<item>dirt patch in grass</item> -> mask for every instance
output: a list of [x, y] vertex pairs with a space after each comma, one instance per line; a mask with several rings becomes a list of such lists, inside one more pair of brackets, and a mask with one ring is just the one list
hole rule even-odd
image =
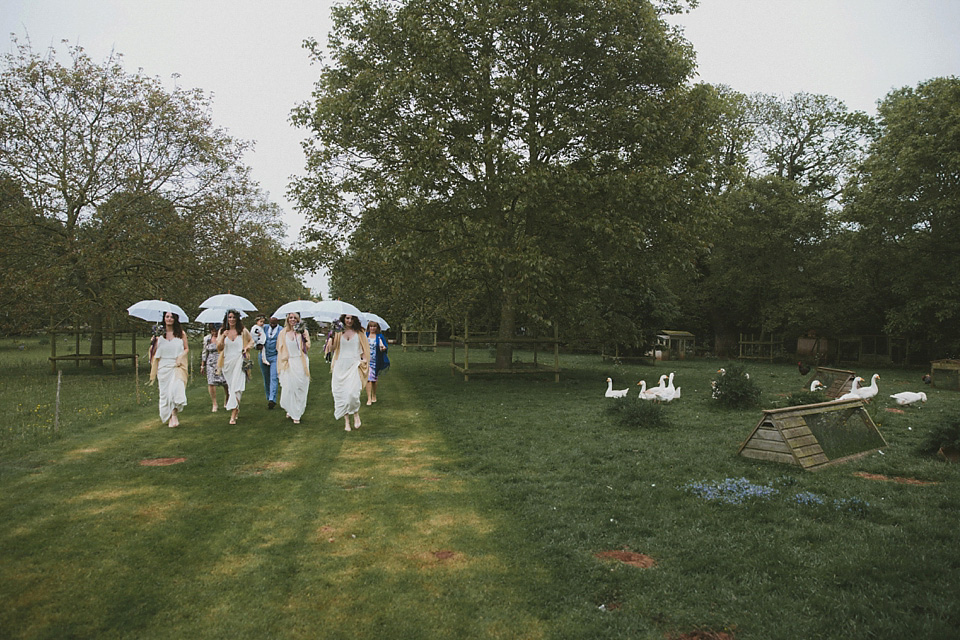
[[631, 551], [623, 550], [612, 550], [594, 553], [595, 557], [607, 560], [615, 560], [639, 568], [650, 568], [656, 565], [655, 559], [647, 555]]
[[450, 550], [441, 550], [432, 552], [432, 555], [439, 560], [443, 561], [451, 559], [455, 557], [456, 553]]
[[865, 472], [854, 472], [853, 475], [857, 477], [874, 480], [895, 482], [903, 484], [916, 485], [930, 485], [939, 484], [938, 482], [932, 481], [925, 481], [913, 478], [897, 477], [892, 477], [881, 474], [876, 474]]
[[178, 457], [174, 458], [165, 458], [147, 459], [141, 460], [139, 464], [143, 466], [168, 466], [178, 464], [186, 461], [186, 457]]
[[734, 636], [731, 633], [708, 630], [695, 630], [689, 632], [678, 634], [672, 634], [668, 636], [668, 640], [734, 640]]

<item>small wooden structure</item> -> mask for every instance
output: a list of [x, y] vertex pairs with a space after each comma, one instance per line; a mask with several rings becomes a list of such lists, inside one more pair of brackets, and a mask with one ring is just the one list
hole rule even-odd
[[798, 466], [805, 470], [816, 470], [826, 466], [854, 459], [876, 451], [888, 445], [865, 409], [860, 399], [797, 406], [763, 411], [763, 416], [751, 434], [738, 450], [738, 454], [744, 457], [776, 462]]
[[960, 360], [952, 359], [942, 359], [940, 360], [931, 361], [931, 371], [930, 373], [932, 386], [942, 389], [960, 391]]
[[809, 390], [810, 384], [815, 380], [819, 380], [825, 387], [824, 393], [827, 397], [835, 399], [847, 393], [851, 390], [853, 381], [857, 376], [853, 371], [818, 366], [812, 373], [805, 383], [804, 390]]
[[[50, 341], [51, 353], [49, 360], [51, 364], [51, 374], [57, 374], [59, 362], [74, 362], [79, 369], [81, 361], [110, 361], [112, 371], [116, 372], [117, 360], [133, 360], [137, 359], [137, 333], [133, 330], [119, 331], [114, 328], [103, 331], [104, 345], [108, 344], [107, 337], [112, 348], [111, 352], [99, 355], [81, 353], [81, 337], [84, 333], [80, 327], [79, 321], [75, 321], [72, 333], [75, 337], [75, 348], [74, 353], [70, 354], [57, 355], [57, 326], [52, 320], [48, 333]], [[131, 345], [131, 353], [117, 353], [117, 337], [126, 335], [130, 333]]]
[[[462, 374], [466, 383], [470, 375], [487, 374], [531, 374], [554, 373], [555, 383], [560, 380], [559, 351], [560, 342], [557, 323], [553, 323], [554, 333], [553, 338], [517, 336], [506, 341], [491, 333], [470, 333], [468, 322], [465, 318], [463, 336], [451, 335], [451, 371], [452, 375]], [[513, 345], [532, 349], [532, 362], [513, 362], [509, 368], [497, 368], [495, 363], [483, 362], [470, 362], [470, 346], [490, 345], [495, 349], [497, 344], [508, 343]], [[554, 357], [553, 367], [538, 361], [538, 346], [544, 344], [553, 345]], [[463, 363], [457, 363], [457, 345], [463, 347]]]
[[402, 324], [401, 341], [403, 352], [407, 351], [408, 347], [419, 350], [426, 350], [435, 351], [437, 344], [437, 324], [435, 321], [432, 329], [409, 329], [407, 324]]
[[916, 344], [911, 345], [911, 341], [904, 337], [881, 335], [858, 335], [841, 337], [838, 342], [838, 362], [843, 363], [852, 363], [868, 365], [882, 365], [901, 364], [908, 361], [911, 353], [916, 348]]
[[695, 335], [687, 331], [673, 330], [663, 330], [657, 336], [657, 343], [655, 349], [655, 355], [657, 360], [684, 360], [688, 354], [692, 356], [695, 352]]
[[783, 349], [783, 336], [778, 336], [774, 334], [767, 334], [761, 333], [758, 337], [754, 334], [747, 334], [741, 333], [739, 340], [739, 359], [767, 360], [769, 362], [782, 355]]

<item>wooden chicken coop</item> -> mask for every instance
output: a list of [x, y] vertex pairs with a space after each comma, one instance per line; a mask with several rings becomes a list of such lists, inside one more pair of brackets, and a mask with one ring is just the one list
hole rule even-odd
[[855, 399], [783, 408], [763, 411], [763, 416], [750, 435], [739, 448], [738, 454], [744, 457], [798, 466], [805, 470], [814, 470], [861, 457], [888, 445], [859, 399]]
[[855, 372], [851, 371], [826, 367], [817, 367], [812, 373], [805, 383], [805, 388], [807, 391], [814, 380], [818, 380], [825, 386], [824, 393], [827, 397], [835, 399], [847, 393], [851, 390], [853, 381], [857, 377]]
[[655, 354], [657, 360], [682, 360], [689, 356], [693, 356], [695, 352], [696, 340], [695, 335], [687, 331], [673, 330], [664, 330], [657, 334], [656, 341]]
[[932, 386], [941, 389], [960, 391], [960, 360], [952, 359], [942, 359], [931, 362], [931, 371], [930, 373]]

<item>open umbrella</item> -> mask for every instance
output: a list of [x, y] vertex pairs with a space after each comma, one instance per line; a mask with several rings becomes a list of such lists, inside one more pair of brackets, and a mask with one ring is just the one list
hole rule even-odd
[[177, 314], [181, 323], [189, 322], [188, 316], [179, 306], [163, 300], [149, 299], [151, 300], [142, 300], [134, 304], [127, 308], [128, 314], [141, 319], [152, 322], [162, 322], [165, 312], [172, 312]]
[[314, 304], [312, 316], [318, 320], [331, 321], [337, 319], [342, 315], [352, 315], [357, 317], [363, 324], [365, 316], [357, 307], [349, 303], [339, 300], [325, 300]]
[[380, 316], [371, 312], [363, 312], [364, 318], [364, 325], [372, 321], [378, 323], [381, 331], [385, 331], [390, 329], [390, 325]]
[[297, 300], [283, 304], [273, 313], [271, 317], [275, 317], [279, 319], [284, 319], [290, 312], [297, 313], [303, 318], [309, 317], [313, 317], [316, 306], [315, 302], [307, 300]]
[[[224, 308], [208, 308], [202, 310], [195, 319], [195, 322], [204, 323], [222, 323], [224, 318], [230, 309]], [[237, 310], [241, 318], [246, 317], [248, 314], [241, 310]]]
[[234, 309], [244, 311], [253, 311], [258, 310], [256, 306], [246, 298], [233, 294], [228, 293], [215, 295], [208, 298], [200, 304], [200, 308], [217, 308]]

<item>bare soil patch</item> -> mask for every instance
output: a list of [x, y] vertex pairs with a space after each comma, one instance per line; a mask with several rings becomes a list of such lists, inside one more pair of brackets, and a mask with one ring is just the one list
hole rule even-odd
[[433, 556], [439, 560], [448, 560], [453, 558], [457, 555], [454, 551], [446, 550], [441, 550], [432, 552]]
[[623, 550], [612, 550], [594, 553], [596, 558], [614, 560], [639, 568], [650, 568], [656, 565], [655, 559], [647, 555], [631, 551]]
[[140, 465], [145, 466], [168, 466], [181, 463], [186, 461], [186, 457], [178, 457], [174, 458], [167, 458], [145, 459], [140, 461]]
[[865, 472], [853, 472], [854, 476], [872, 480], [898, 482], [897, 483], [913, 485], [931, 485], [938, 484], [938, 482], [930, 481], [923, 481], [915, 478], [895, 477], [897, 476], [892, 477], [881, 474], [876, 474]]

